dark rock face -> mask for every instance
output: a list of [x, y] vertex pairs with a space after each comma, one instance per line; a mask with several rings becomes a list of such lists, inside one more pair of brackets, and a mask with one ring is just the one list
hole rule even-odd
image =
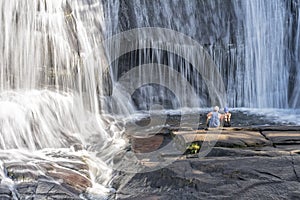
[[[163, 1], [157, 0], [150, 1], [130, 0], [119, 0], [113, 9], [109, 1], [106, 2], [107, 11], [107, 23], [111, 29], [107, 35], [113, 35], [118, 33], [136, 28], [151, 27], [160, 27], [174, 30], [189, 36], [195, 40], [207, 50], [217, 65], [224, 82], [227, 92], [228, 103], [233, 107], [258, 107], [297, 108], [300, 106], [297, 85], [299, 85], [299, 71], [297, 67], [299, 63], [298, 43], [299, 37], [299, 0], [276, 1], [276, 6], [271, 9], [263, 10], [262, 15], [269, 16], [274, 16], [263, 19], [257, 15], [257, 10], [264, 9], [264, 3], [268, 9], [273, 2], [260, 2], [257, 7], [253, 7], [253, 4], [237, 0], [183, 0], [179, 1], [167, 0]], [[273, 49], [273, 53], [277, 48], [280, 49], [278, 53], [274, 54], [278, 59], [282, 56], [285, 60], [277, 67], [286, 66], [284, 73], [288, 73], [284, 82], [280, 82], [282, 73], [279, 73], [279, 80], [273, 81], [276, 77], [266, 71], [261, 71], [264, 77], [270, 77], [270, 83], [262, 93], [256, 92], [262, 85], [257, 82], [245, 83], [247, 79], [254, 80], [255, 73], [246, 74], [250, 71], [255, 71], [269, 64], [268, 68], [272, 68], [272, 64], [266, 60], [271, 55], [269, 49]], [[265, 100], [271, 96], [279, 100], [283, 91], [279, 91], [274, 97], [274, 93], [268, 93], [271, 87], [277, 84], [284, 87], [286, 95], [284, 102], [280, 102], [260, 105], [262, 99], [254, 100], [262, 94]], [[120, 60], [120, 65], [113, 69], [114, 73], [118, 73], [122, 74], [125, 71], [123, 66], [136, 66], [133, 62], [129, 65], [124, 60]], [[246, 20], [250, 17], [250, 22], [255, 21], [263, 24], [275, 19], [268, 27], [273, 27], [264, 29], [260, 26], [250, 27]], [[274, 31], [277, 24], [283, 31], [282, 41], [274, 40], [272, 33], [280, 31]], [[275, 7], [285, 7], [280, 15], [271, 15], [275, 12]], [[247, 58], [251, 56], [251, 52], [255, 54], [251, 60], [253, 64], [249, 65]], [[253, 92], [250, 102], [246, 93]], [[263, 33], [260, 38], [255, 38], [255, 35]], [[249, 84], [256, 90], [249, 91]], [[127, 61], [129, 62], [131, 56], [127, 55]], [[250, 16], [246, 16], [248, 12], [253, 12]], [[259, 59], [261, 53], [263, 60]], [[192, 70], [190, 73], [195, 76]], [[206, 106], [210, 106], [207, 101]], [[266, 49], [267, 46], [267, 52], [263, 53]], [[267, 92], [269, 95], [264, 96]], [[278, 22], [283, 19], [280, 24]], [[256, 48], [251, 47], [252, 44]], [[252, 23], [255, 25], [259, 23]]]
[[[191, 0], [175, 1], [168, 0], [164, 1], [150, 1], [152, 2], [144, 1], [122, 0], [120, 2], [120, 8], [119, 17], [120, 21], [118, 29], [124, 31], [131, 29], [149, 26], [150, 27], [156, 27], [171, 28], [177, 31], [182, 32], [192, 37], [197, 40], [202, 44], [210, 44], [215, 43], [220, 40], [224, 40], [228, 39], [227, 30], [231, 27], [234, 31], [236, 24], [236, 18], [233, 5], [231, 0], [214, 0], [214, 2], [207, 0], [189, 1]], [[146, 10], [138, 9], [139, 7]], [[214, 17], [211, 13], [215, 13]], [[230, 41], [226, 41], [227, 45]]]

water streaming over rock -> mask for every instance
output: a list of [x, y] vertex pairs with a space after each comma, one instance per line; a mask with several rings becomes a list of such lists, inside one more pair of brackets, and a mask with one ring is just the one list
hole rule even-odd
[[290, 100], [290, 106], [293, 108], [299, 108], [300, 104], [300, 92], [299, 88], [300, 82], [300, 66], [299, 68], [300, 58], [299, 46], [300, 38], [300, 1], [296, 1], [291, 4], [291, 9], [293, 12], [292, 19], [291, 17], [290, 23], [292, 24], [293, 28], [291, 28], [289, 33], [293, 36], [293, 41], [292, 39], [291, 45], [293, 49], [292, 55], [291, 56], [294, 63], [294, 67], [292, 68], [291, 73], [293, 73], [293, 76], [291, 78], [294, 85], [294, 88], [290, 89], [292, 90], [292, 94]]
[[[27, 178], [32, 179], [42, 176], [49, 177], [51, 183], [61, 180], [63, 172], [76, 174], [84, 182], [89, 179], [92, 183], [76, 186], [82, 192], [83, 185], [101, 190], [100, 196], [108, 192], [109, 182], [112, 177], [113, 157], [127, 145], [122, 135], [125, 129], [123, 115], [129, 116], [139, 110], [152, 110], [157, 103], [161, 105], [160, 109], [174, 109], [207, 107], [217, 104], [222, 106], [260, 108], [300, 108], [300, 63], [299, 50], [300, 28], [300, 0], [276, 0], [272, 1], [258, 0], [168, 0], [164, 1], [124, 0], [103, 1], [99, 0], [14, 0], [6, 1], [2, 0], [0, 4], [0, 119], [1, 176], [2, 183], [14, 188], [14, 183], [8, 180], [21, 181], [10, 173], [18, 169], [18, 163], [24, 163], [24, 171], [39, 169]], [[87, 167], [82, 173], [75, 173], [71, 166]], [[59, 163], [52, 165], [57, 156], [61, 159]], [[133, 32], [124, 32], [135, 28], [141, 28]], [[19, 197], [16, 191], [13, 196]]]
[[244, 81], [236, 84], [242, 87], [244, 102], [244, 107], [263, 107], [288, 108], [288, 89], [289, 67], [287, 64], [286, 53], [287, 49], [286, 43], [286, 30], [287, 10], [284, 1], [275, 1], [272, 3], [265, 1], [254, 0], [256, 1], [242, 1], [240, 6], [238, 9], [245, 15], [240, 19], [245, 31], [241, 37], [242, 41], [238, 40], [236, 44], [240, 44], [244, 43], [244, 68], [241, 64], [237, 65], [238, 71], [243, 71]]
[[0, 155], [4, 171], [1, 175], [2, 184], [8, 185], [15, 198], [21, 198], [23, 194], [17, 193], [18, 183], [22, 182], [47, 180], [49, 185], [56, 184], [63, 180], [62, 187], [66, 185], [80, 192], [84, 192], [88, 187], [97, 189], [89, 192], [96, 197], [103, 198], [107, 195], [110, 180], [112, 176], [112, 169], [109, 165], [114, 153], [118, 152], [125, 143], [121, 138], [122, 127], [115, 126], [113, 117], [104, 121], [100, 113], [99, 97], [103, 90], [101, 75], [106, 61], [101, 45], [105, 29], [102, 3], [98, 1], [58, 1], [44, 0], [24, 1], [0, 1], [0, 43], [1, 47], [0, 56]]
[[[136, 0], [138, 1], [121, 1], [119, 25], [117, 32], [139, 27], [162, 27], [181, 32], [191, 37], [207, 50], [219, 71], [222, 77], [227, 94], [226, 104], [231, 107], [276, 108], [292, 108], [299, 107], [298, 73], [299, 63], [298, 43], [299, 37], [299, 1], [295, 0], [286, 1], [280, 0], [272, 1], [262, 1], [258, 0], [250, 1], [229, 0], [223, 1], [219, 0], [209, 1], [205, 0], [197, 1], [156, 1], [150, 2]], [[198, 93], [202, 100], [200, 106], [210, 106], [210, 99], [204, 97], [208, 93], [199, 81], [191, 85], [198, 85], [202, 91]], [[194, 77], [198, 76], [190, 70], [186, 72]], [[183, 69], [185, 64], [180, 64], [179, 68]], [[155, 56], [150, 56], [150, 60], [155, 60]], [[135, 60], [132, 65], [137, 65]]]

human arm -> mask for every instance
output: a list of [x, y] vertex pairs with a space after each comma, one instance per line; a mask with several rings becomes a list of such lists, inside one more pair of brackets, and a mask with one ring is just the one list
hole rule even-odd
[[211, 118], [212, 114], [212, 112], [210, 112], [207, 114], [207, 118]]

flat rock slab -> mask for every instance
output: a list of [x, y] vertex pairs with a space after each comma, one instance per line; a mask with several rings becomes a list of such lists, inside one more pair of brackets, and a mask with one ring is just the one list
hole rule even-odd
[[241, 127], [239, 128], [245, 129], [249, 129], [261, 131], [300, 131], [300, 126], [258, 126], [254, 127]]
[[[218, 157], [232, 157], [230, 158], [239, 157], [259, 157], [257, 156], [264, 157], [271, 157], [286, 156], [290, 156], [291, 152], [284, 149], [282, 150], [274, 147], [270, 147], [252, 148], [235, 148], [217, 147], [213, 147], [210, 151], [205, 157], [207, 158]], [[293, 155], [297, 155], [299, 153], [295, 152], [292, 152]]]
[[144, 199], [145, 196], [148, 199], [168, 199], [172, 200], [187, 199], [297, 199], [300, 197], [299, 189], [300, 185], [297, 166], [300, 156], [259, 157], [255, 156], [253, 157], [242, 157], [230, 158], [226, 157], [198, 159], [180, 160], [163, 169], [147, 173], [137, 174], [128, 179], [118, 179], [118, 183], [121, 183], [122, 187], [117, 191], [116, 195], [117, 199]]
[[300, 153], [300, 144], [276, 144], [276, 149], [279, 150], [286, 151], [294, 153], [300, 154], [299, 151]]
[[285, 145], [292, 144], [299, 144], [300, 146], [300, 131], [263, 131], [262, 133], [270, 140], [275, 144], [287, 144]]
[[192, 131], [185, 131], [173, 132], [175, 136], [182, 137], [185, 141], [186, 143], [190, 143], [195, 141], [199, 141], [201, 142], [205, 141], [216, 142], [215, 146], [224, 147], [248, 147], [267, 146], [271, 146], [273, 142], [271, 142], [258, 132], [254, 131], [235, 131], [231, 129], [227, 130], [219, 130], [215, 129], [217, 130], [210, 130], [206, 131], [202, 130]]

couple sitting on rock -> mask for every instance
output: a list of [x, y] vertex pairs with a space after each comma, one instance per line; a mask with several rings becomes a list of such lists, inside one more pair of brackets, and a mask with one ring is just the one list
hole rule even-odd
[[216, 128], [220, 126], [222, 122], [224, 127], [230, 127], [231, 125], [230, 121], [231, 117], [231, 114], [226, 106], [224, 109], [224, 114], [219, 113], [219, 107], [217, 106], [215, 106], [213, 112], [208, 113], [207, 116], [207, 126], [209, 127]]

